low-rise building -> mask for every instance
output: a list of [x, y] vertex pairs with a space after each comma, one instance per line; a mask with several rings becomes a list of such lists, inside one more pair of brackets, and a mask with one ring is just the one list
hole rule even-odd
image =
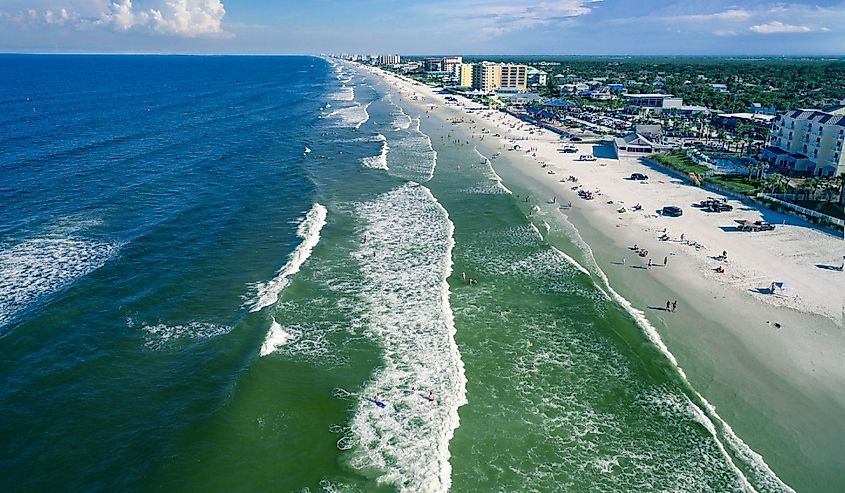
[[670, 110], [679, 109], [683, 106], [683, 102], [682, 98], [677, 98], [670, 94], [653, 93], [651, 94], [626, 94], [626, 108], [630, 111], [635, 113], [646, 112], [662, 113], [663, 111]]
[[635, 132], [631, 132], [622, 137], [615, 137], [613, 140], [614, 149], [617, 155], [629, 153], [632, 154], [651, 154], [667, 147], [654, 142], [646, 137]]
[[773, 116], [776, 115], [776, 108], [774, 105], [768, 106], [769, 107], [764, 106], [760, 103], [755, 102], [750, 105], [750, 111], [752, 114], [771, 115]]
[[845, 171], [845, 162], [843, 148], [845, 141], [845, 106], [837, 106], [823, 110], [813, 109], [798, 109], [789, 111], [775, 119], [771, 130], [768, 145], [763, 151], [763, 157], [779, 171], [785, 174], [794, 175], [837, 176]]
[[527, 71], [528, 85], [531, 87], [537, 87], [546, 86], [548, 81], [548, 73], [544, 71], [537, 69], [533, 67], [528, 67]]

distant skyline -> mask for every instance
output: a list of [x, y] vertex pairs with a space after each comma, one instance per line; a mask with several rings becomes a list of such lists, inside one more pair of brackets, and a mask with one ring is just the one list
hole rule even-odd
[[387, 0], [279, 2], [243, 0], [0, 0], [0, 52], [53, 53], [176, 53], [196, 54], [371, 53], [429, 54], [654, 55], [845, 55], [845, 0], [776, 2], [754, 1], [600, 0], [471, 0], [391, 1]]

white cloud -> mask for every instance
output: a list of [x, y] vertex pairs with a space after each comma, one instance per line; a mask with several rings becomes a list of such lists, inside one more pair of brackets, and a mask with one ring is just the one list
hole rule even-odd
[[594, 9], [590, 4], [598, 3], [603, 0], [555, 0], [547, 1], [513, 0], [471, 0], [459, 2], [434, 2], [426, 5], [425, 10], [430, 13], [451, 20], [451, 25], [460, 26], [464, 29], [478, 29], [486, 33], [495, 35], [538, 27], [561, 25], [574, 18], [589, 14]]
[[702, 11], [696, 3], [680, 2], [667, 9], [668, 13], [652, 13], [644, 16], [615, 18], [607, 21], [612, 24], [637, 25], [644, 22], [659, 23], [681, 29], [683, 32], [703, 34], [707, 33], [717, 36], [733, 36], [752, 33], [761, 34], [829, 32], [834, 30], [821, 26], [823, 22], [834, 26], [835, 30], [841, 31], [841, 26], [845, 26], [845, 1], [839, 0], [832, 5], [826, 7], [796, 3], [756, 3], [744, 6], [734, 6], [713, 11]]
[[[49, 1], [35, 0], [35, 8], [29, 8], [16, 14], [6, 13], [6, 17], [14, 20], [19, 23], [39, 23], [51, 25], [67, 25], [80, 29], [107, 27], [119, 32], [138, 31], [185, 37], [232, 37], [222, 26], [222, 21], [226, 13], [222, 0], [136, 0], [101, 0]], [[61, 2], [66, 6], [56, 6]]]
[[767, 23], [759, 24], [749, 27], [749, 30], [756, 33], [764, 34], [787, 33], [803, 33], [823, 31], [829, 31], [829, 29], [825, 27], [813, 27], [805, 25], [798, 25], [788, 24], [778, 21], [772, 21]]
[[747, 10], [734, 8], [732, 9], [710, 13], [688, 14], [669, 16], [662, 18], [662, 20], [671, 21], [700, 22], [730, 22], [741, 21], [749, 19], [753, 14]]

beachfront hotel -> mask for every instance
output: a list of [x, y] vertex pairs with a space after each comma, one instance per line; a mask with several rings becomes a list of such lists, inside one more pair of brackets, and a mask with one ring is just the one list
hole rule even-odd
[[454, 66], [454, 75], [455, 81], [459, 87], [471, 87], [473, 84], [473, 64], [459, 64]]
[[773, 124], [768, 145], [763, 151], [763, 157], [784, 174], [794, 175], [837, 176], [845, 171], [843, 147], [845, 140], [845, 106], [835, 106], [824, 110], [810, 109], [798, 109], [789, 111], [777, 118]]
[[472, 65], [472, 88], [484, 92], [492, 92], [502, 88], [509, 89], [515, 89], [523, 91], [527, 90], [528, 66], [519, 64], [507, 64], [487, 62], [483, 62]]

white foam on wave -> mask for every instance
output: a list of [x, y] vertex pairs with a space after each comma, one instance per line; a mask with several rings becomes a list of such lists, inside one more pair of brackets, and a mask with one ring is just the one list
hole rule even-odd
[[389, 170], [387, 160], [389, 151], [389, 147], [385, 136], [381, 134], [377, 134], [376, 140], [382, 142], [381, 150], [379, 155], [363, 158], [362, 163], [365, 167], [378, 169]]
[[413, 120], [404, 110], [404, 109], [395, 103], [390, 93], [387, 93], [386, 98], [393, 108], [392, 114], [393, 118], [393, 124], [396, 130], [407, 130], [410, 126]]
[[[152, 350], [159, 350], [178, 340], [195, 340], [212, 338], [220, 336], [228, 333], [232, 330], [231, 326], [213, 324], [202, 322], [193, 321], [185, 324], [170, 325], [162, 323], [154, 325], [146, 325], [141, 328], [145, 334], [145, 347]], [[135, 325], [132, 321], [128, 319], [127, 324], [130, 328]]]
[[354, 86], [349, 86], [343, 85], [339, 90], [331, 95], [332, 99], [336, 101], [348, 101], [350, 102], [354, 100]]
[[665, 356], [692, 394], [702, 405], [696, 404], [686, 395], [696, 420], [710, 433], [719, 449], [743, 486], [749, 491], [758, 491], [750, 482], [746, 474], [736, 465], [732, 456], [726, 449], [726, 444], [750, 471], [762, 491], [793, 492], [795, 491], [781, 480], [770, 468], [761, 455], [755, 452], [733, 432], [732, 428], [718, 415], [714, 406], [692, 387], [686, 374], [674, 355], [665, 344], [656, 328], [651, 323], [643, 312], [632, 305], [629, 301], [614, 290], [603, 270], [598, 266], [591, 248], [583, 239], [573, 225], [564, 219], [568, 227], [568, 234], [584, 252], [591, 269], [601, 281], [601, 285], [597, 285], [607, 298], [613, 300], [629, 313], [653, 345]]
[[495, 185], [491, 187], [476, 187], [469, 190], [470, 192], [486, 194], [495, 194], [500, 193], [513, 194], [503, 183], [501, 177], [497, 174], [492, 166], [491, 160], [482, 154], [477, 147], [474, 147], [474, 151], [483, 167], [483, 172], [486, 178]]
[[432, 145], [430, 137], [421, 131], [419, 119], [415, 119], [416, 125], [408, 130], [399, 131], [395, 140], [391, 139], [390, 167], [391, 173], [404, 179], [421, 183], [430, 181], [433, 177], [437, 162], [437, 154]]
[[291, 333], [285, 331], [283, 327], [273, 317], [271, 326], [267, 334], [260, 350], [260, 356], [266, 356], [273, 353], [279, 348], [290, 342], [293, 337]]
[[355, 102], [355, 105], [337, 109], [328, 114], [329, 117], [333, 117], [337, 119], [338, 123], [337, 125], [343, 127], [352, 127], [358, 129], [369, 120], [369, 116], [368, 109], [371, 103], [365, 105]]
[[288, 261], [276, 274], [272, 280], [255, 285], [256, 295], [254, 300], [249, 306], [250, 312], [256, 312], [277, 302], [280, 292], [290, 283], [290, 277], [298, 272], [305, 261], [309, 258], [314, 247], [319, 243], [321, 230], [326, 223], [327, 215], [327, 209], [319, 203], [315, 203], [298, 226], [297, 235], [303, 240], [289, 256]]
[[34, 305], [38, 300], [61, 291], [79, 279], [102, 267], [105, 263], [116, 255], [120, 248], [119, 244], [72, 237], [42, 237], [28, 239], [9, 245], [0, 245], [0, 327], [11, 321], [20, 312]]
[[[408, 184], [359, 206], [358, 213], [367, 223], [367, 241], [357, 254], [364, 280], [360, 295], [366, 304], [367, 334], [382, 345], [384, 364], [363, 391], [365, 395], [379, 394], [388, 405], [384, 410], [366, 401], [359, 402], [350, 427], [354, 441], [351, 463], [355, 468], [380, 470], [379, 482], [392, 484], [400, 491], [447, 491], [451, 485], [451, 473], [449, 443], [459, 423], [458, 407], [466, 403], [466, 382], [462, 360], [454, 339], [455, 329], [449, 298], [448, 277], [452, 270], [453, 226], [447, 212], [426, 188], [415, 184]], [[425, 398], [432, 391], [438, 399], [433, 403]], [[415, 394], [406, 392], [413, 387], [418, 389]]]

